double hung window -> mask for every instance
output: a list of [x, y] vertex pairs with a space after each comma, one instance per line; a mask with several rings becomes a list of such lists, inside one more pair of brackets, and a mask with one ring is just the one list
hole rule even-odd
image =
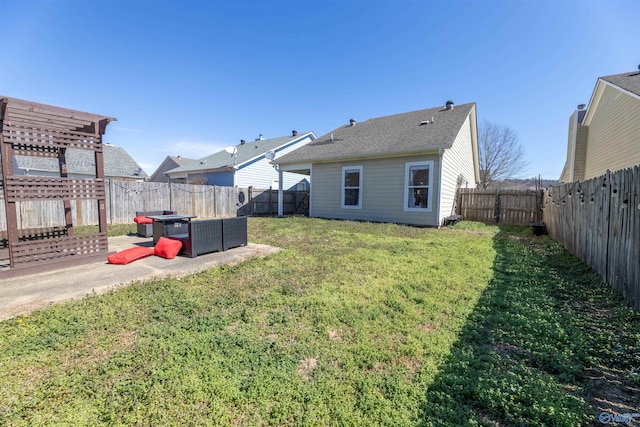
[[362, 166], [351, 166], [342, 168], [342, 181], [341, 208], [360, 209], [362, 206], [362, 180], [363, 170]]
[[423, 162], [407, 162], [405, 168], [405, 183], [404, 206], [404, 211], [421, 211], [430, 212], [432, 208], [433, 174], [433, 161], [425, 161]]

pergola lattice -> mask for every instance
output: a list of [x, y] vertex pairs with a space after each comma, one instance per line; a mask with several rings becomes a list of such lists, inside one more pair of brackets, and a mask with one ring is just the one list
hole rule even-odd
[[[7, 227], [6, 235], [0, 237], [0, 249], [8, 249], [10, 270], [0, 271], [0, 277], [27, 272], [31, 272], [91, 262], [108, 252], [106, 213], [106, 196], [104, 174], [102, 135], [113, 118], [0, 96], [0, 143], [3, 177], [0, 181], [4, 198]], [[42, 229], [19, 229], [17, 203], [29, 201], [46, 201], [61, 200], [64, 207], [64, 223], [52, 228]], [[60, 177], [14, 175], [13, 160], [14, 155], [49, 157], [58, 159]], [[71, 200], [92, 199], [98, 203], [98, 233], [74, 235]], [[76, 178], [68, 177], [66, 155], [67, 148], [93, 151], [95, 157], [96, 179]]]

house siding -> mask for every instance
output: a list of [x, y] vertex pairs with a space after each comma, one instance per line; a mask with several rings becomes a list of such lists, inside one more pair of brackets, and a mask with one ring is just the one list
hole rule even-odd
[[[237, 171], [236, 184], [239, 187], [247, 187], [252, 186], [263, 189], [270, 188], [273, 182], [278, 180], [278, 172], [263, 155], [259, 158], [243, 166]], [[275, 150], [276, 158], [282, 156], [313, 141], [310, 135], [293, 143]], [[286, 172], [283, 172], [283, 187], [285, 190], [296, 186], [300, 181], [304, 180], [309, 181], [309, 176]]]
[[[399, 223], [426, 226], [438, 226], [437, 205], [437, 190], [439, 186], [439, 155], [426, 155], [380, 159], [372, 159], [313, 164], [312, 174], [311, 211], [310, 216], [324, 218]], [[434, 161], [433, 171], [432, 208], [431, 212], [410, 212], [404, 211], [405, 173], [405, 166], [407, 162], [419, 162], [422, 161]], [[362, 166], [362, 209], [341, 209], [342, 175], [342, 167]]]
[[584, 179], [588, 179], [602, 175], [608, 170], [618, 170], [640, 164], [640, 115], [640, 100], [632, 96], [607, 85], [603, 92], [588, 129], [588, 145], [586, 151], [586, 157]]
[[200, 177], [205, 177], [207, 181], [206, 182], [207, 185], [224, 186], [234, 186], [234, 173], [230, 171], [226, 171], [224, 172], [215, 172], [203, 173], [189, 174], [188, 179], [190, 183], [192, 179]]
[[475, 177], [475, 171], [473, 157], [473, 147], [470, 117], [467, 117], [458, 134], [451, 148], [444, 151], [442, 165], [442, 183], [440, 191], [440, 211], [439, 224], [442, 224], [444, 218], [455, 213], [454, 208], [456, 192], [458, 187], [458, 177], [461, 177], [461, 187], [467, 188], [476, 186]]
[[575, 147], [573, 181], [585, 179], [585, 166], [587, 149], [587, 145], [589, 129], [587, 126], [578, 125], [577, 130], [577, 134], [575, 143]]

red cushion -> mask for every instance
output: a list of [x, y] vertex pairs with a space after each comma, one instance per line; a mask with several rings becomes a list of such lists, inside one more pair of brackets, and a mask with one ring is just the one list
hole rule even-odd
[[131, 248], [127, 249], [108, 256], [108, 262], [112, 264], [127, 264], [134, 261], [150, 256], [154, 254], [154, 249], [147, 247], [138, 246]]
[[152, 224], [153, 220], [149, 218], [144, 216], [138, 216], [134, 218], [134, 222], [138, 224]]
[[179, 240], [171, 239], [163, 237], [160, 237], [154, 249], [155, 255], [168, 259], [174, 259], [182, 247], [182, 242]]

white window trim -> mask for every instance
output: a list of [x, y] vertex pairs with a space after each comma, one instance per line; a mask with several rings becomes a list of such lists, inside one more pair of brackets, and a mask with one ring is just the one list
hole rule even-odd
[[[404, 195], [403, 200], [404, 211], [411, 212], [432, 212], [433, 204], [433, 196], [434, 190], [433, 185], [434, 161], [421, 161], [419, 162], [407, 162], [405, 166]], [[412, 166], [427, 166], [429, 169], [429, 184], [428, 182], [429, 195], [427, 201], [427, 208], [415, 207], [408, 207], [409, 188], [410, 178], [409, 173]]]
[[[362, 209], [363, 189], [363, 166], [347, 166], [342, 168], [341, 181], [341, 208], [346, 209]], [[345, 188], [345, 177], [346, 171], [351, 171], [354, 170], [359, 170], [359, 192], [358, 205], [345, 205], [345, 190], [348, 188]], [[357, 188], [355, 187], [349, 187], [352, 188]]]

